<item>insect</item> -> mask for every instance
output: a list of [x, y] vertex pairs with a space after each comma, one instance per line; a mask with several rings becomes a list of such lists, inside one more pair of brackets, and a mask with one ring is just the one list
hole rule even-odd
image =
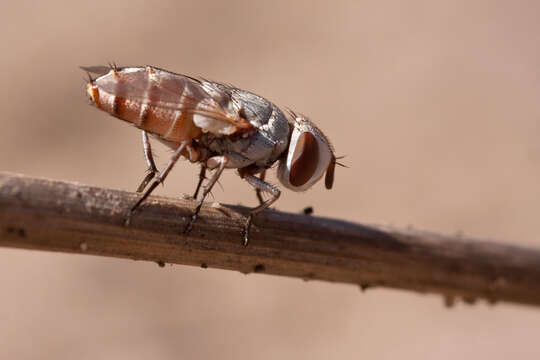
[[[333, 147], [323, 133], [305, 116], [289, 111], [283, 111], [267, 100], [250, 92], [224, 84], [173, 73], [151, 66], [139, 67], [94, 66], [80, 67], [88, 73], [87, 93], [95, 106], [111, 115], [134, 125], [142, 131], [142, 141], [148, 172], [136, 191], [143, 194], [128, 212], [127, 225], [135, 211], [160, 183], [164, 181], [180, 157], [201, 165], [199, 180], [193, 197], [197, 199], [201, 186], [206, 178], [207, 169], [214, 172], [208, 179], [192, 216], [185, 229], [185, 233], [191, 231], [204, 201], [224, 170], [228, 168], [237, 169], [239, 176], [255, 189], [260, 205], [251, 209], [244, 228], [244, 245], [248, 243], [253, 216], [272, 205], [280, 196], [281, 191], [275, 186], [265, 181], [265, 171], [278, 161], [277, 177], [285, 187], [294, 191], [305, 191], [317, 182], [326, 172], [325, 183], [327, 189], [332, 189], [336, 160]], [[163, 171], [158, 171], [153, 158], [149, 134], [175, 151]], [[97, 74], [98, 78], [92, 78], [91, 74]], [[263, 193], [270, 195], [264, 200]]]

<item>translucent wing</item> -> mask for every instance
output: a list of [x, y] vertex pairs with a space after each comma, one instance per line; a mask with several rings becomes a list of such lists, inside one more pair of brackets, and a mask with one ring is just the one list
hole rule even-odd
[[[205, 90], [202, 81], [186, 76], [172, 73], [154, 67], [129, 67], [118, 69], [110, 69], [105, 73], [91, 83], [102, 94], [107, 94], [113, 97], [116, 102], [121, 99], [132, 104], [138, 104], [142, 107], [147, 106], [165, 115], [176, 112], [177, 116], [189, 114], [194, 124], [204, 131], [224, 135], [229, 135], [241, 130], [251, 129], [252, 125], [239, 115], [239, 111], [231, 101], [227, 93], [217, 93], [213, 91], [211, 95]], [[93, 73], [101, 74], [105, 72], [105, 67], [99, 66], [82, 68]], [[101, 106], [101, 108], [121, 118], [121, 114], [115, 113], [114, 105], [110, 111]], [[133, 122], [131, 119], [124, 119]]]

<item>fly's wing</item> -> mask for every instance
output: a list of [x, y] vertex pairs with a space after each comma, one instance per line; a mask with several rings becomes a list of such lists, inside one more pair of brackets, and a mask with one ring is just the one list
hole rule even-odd
[[[238, 131], [251, 129], [252, 125], [239, 115], [239, 111], [230, 100], [230, 96], [226, 92], [209, 94], [204, 88], [203, 83], [196, 79], [186, 76], [172, 73], [152, 67], [130, 67], [132, 68], [111, 69], [105, 74], [96, 79], [92, 84], [102, 93], [110, 94], [116, 98], [124, 99], [132, 103], [143, 104], [166, 114], [175, 112], [184, 116], [190, 115], [194, 124], [205, 132], [209, 132], [219, 135], [231, 135]], [[89, 72], [101, 74], [105, 68], [97, 66], [85, 68]]]

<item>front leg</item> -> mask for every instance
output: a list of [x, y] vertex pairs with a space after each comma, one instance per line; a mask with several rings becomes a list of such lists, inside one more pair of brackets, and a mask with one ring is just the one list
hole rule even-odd
[[[264, 176], [263, 174], [260, 178], [250, 174], [244, 174], [243, 179], [245, 180], [256, 189], [257, 195], [261, 202], [260, 205], [250, 210], [250, 213], [246, 221], [244, 232], [244, 246], [248, 246], [250, 230], [253, 218], [257, 214], [272, 205], [280, 196], [281, 192], [278, 188], [271, 184], [270, 184], [263, 180]], [[270, 199], [264, 200], [261, 195], [261, 192], [265, 192], [271, 195]]]

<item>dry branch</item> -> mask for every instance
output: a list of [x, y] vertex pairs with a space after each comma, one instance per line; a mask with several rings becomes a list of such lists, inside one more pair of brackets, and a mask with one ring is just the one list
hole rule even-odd
[[484, 241], [417, 231], [375, 226], [366, 226], [339, 220], [272, 211], [266, 211], [255, 218], [250, 245], [242, 246], [242, 233], [246, 208], [235, 206], [205, 206], [192, 232], [186, 237], [181, 233], [194, 206], [194, 201], [152, 197], [133, 218], [130, 227], [123, 226], [127, 210], [136, 199], [137, 194], [63, 182], [32, 178], [0, 172], [0, 246], [87, 254], [152, 261], [160, 263], [174, 263], [235, 270], [245, 273], [256, 272], [295, 277], [357, 284], [362, 287], [379, 286], [442, 294], [448, 298], [459, 296], [469, 301], [478, 298], [540, 305], [540, 251]]

